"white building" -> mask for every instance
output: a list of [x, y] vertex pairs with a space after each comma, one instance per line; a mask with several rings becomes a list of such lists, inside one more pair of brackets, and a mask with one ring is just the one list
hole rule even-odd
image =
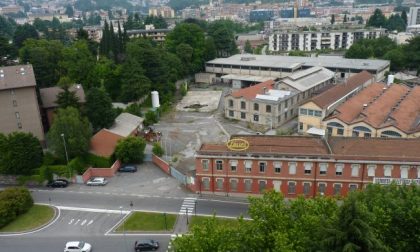
[[410, 7], [410, 11], [409, 12], [407, 25], [409, 26], [413, 26], [418, 25], [420, 24], [420, 7]]
[[348, 49], [352, 44], [361, 39], [373, 39], [386, 35], [385, 29], [381, 28], [375, 29], [348, 30], [316, 31], [299, 31], [295, 32], [287, 31], [280, 31], [270, 35], [269, 40], [269, 50], [277, 52], [282, 51], [291, 51], [295, 50], [306, 51], [312, 51], [324, 49], [330, 49], [334, 50], [343, 49]]

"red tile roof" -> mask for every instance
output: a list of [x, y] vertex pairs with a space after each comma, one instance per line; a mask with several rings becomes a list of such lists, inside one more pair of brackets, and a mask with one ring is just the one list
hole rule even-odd
[[266, 90], [273, 89], [274, 85], [275, 82], [273, 80], [269, 80], [246, 88], [240, 89], [231, 93], [232, 96], [236, 98], [238, 98], [242, 97], [246, 99], [251, 100], [255, 99], [256, 95], [259, 94], [264, 94], [264, 87]]
[[108, 157], [112, 155], [119, 140], [125, 138], [123, 137], [113, 133], [106, 129], [103, 129], [98, 132], [91, 138], [90, 145], [90, 152], [94, 153], [97, 155], [101, 156]]

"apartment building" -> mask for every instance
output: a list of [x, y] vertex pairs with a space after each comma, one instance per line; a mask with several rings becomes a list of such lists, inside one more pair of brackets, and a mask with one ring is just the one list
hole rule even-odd
[[420, 24], [420, 7], [410, 7], [407, 23], [408, 26], [415, 26]]
[[33, 69], [31, 65], [20, 65], [16, 66], [0, 67], [0, 133], [7, 134], [14, 132], [30, 132], [42, 142], [45, 140], [36, 91], [36, 82]]
[[267, 190], [274, 190], [282, 193], [285, 197], [292, 198], [302, 195], [306, 197], [313, 197], [317, 195], [340, 195], [344, 196], [350, 191], [362, 189], [368, 184], [373, 183], [388, 185], [393, 182], [399, 185], [410, 184], [420, 184], [420, 141], [416, 139], [366, 138], [354, 138], [332, 137], [328, 138], [289, 136], [235, 135], [226, 143], [204, 143], [196, 153], [196, 172], [195, 183], [197, 193], [226, 195], [230, 196], [259, 194]]
[[269, 50], [275, 52], [285, 52], [297, 50], [304, 51], [312, 51], [326, 49], [337, 50], [350, 48], [352, 44], [362, 39], [374, 39], [386, 35], [386, 30], [382, 28], [378, 28], [374, 29], [348, 30], [315, 31], [279, 31], [269, 36]]
[[165, 41], [166, 35], [172, 30], [168, 29], [155, 29], [154, 25], [150, 24], [152, 25], [146, 25], [145, 29], [129, 30], [127, 30], [127, 35], [131, 38], [136, 38], [140, 37], [145, 38], [149, 38], [154, 41], [157, 42], [162, 43]]

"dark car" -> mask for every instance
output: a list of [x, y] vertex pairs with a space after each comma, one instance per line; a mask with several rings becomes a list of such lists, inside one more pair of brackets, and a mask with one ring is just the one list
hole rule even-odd
[[126, 165], [122, 165], [118, 170], [120, 172], [136, 172], [137, 170], [137, 169], [136, 165], [130, 164], [124, 164]]
[[142, 251], [147, 251], [156, 250], [159, 248], [159, 244], [157, 241], [153, 240], [143, 240], [139, 241], [136, 241], [134, 246], [134, 250], [137, 252]]
[[48, 187], [57, 188], [64, 188], [68, 186], [69, 182], [67, 180], [61, 179], [55, 179], [57, 180], [53, 180], [49, 182], [46, 186]]

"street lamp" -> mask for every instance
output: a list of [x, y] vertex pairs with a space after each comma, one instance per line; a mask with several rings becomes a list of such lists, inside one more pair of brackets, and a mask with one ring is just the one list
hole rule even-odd
[[186, 213], [187, 227], [189, 225], [188, 214], [189, 209], [187, 207], [186, 209]]
[[[61, 133], [61, 136], [63, 140], [64, 147], [66, 160], [67, 162], [67, 167], [69, 163], [68, 153], [67, 152], [67, 148], [66, 144], [65, 137], [64, 133]], [[68, 167], [69, 171], [69, 173], [70, 179], [72, 174], [71, 173], [70, 167]]]

